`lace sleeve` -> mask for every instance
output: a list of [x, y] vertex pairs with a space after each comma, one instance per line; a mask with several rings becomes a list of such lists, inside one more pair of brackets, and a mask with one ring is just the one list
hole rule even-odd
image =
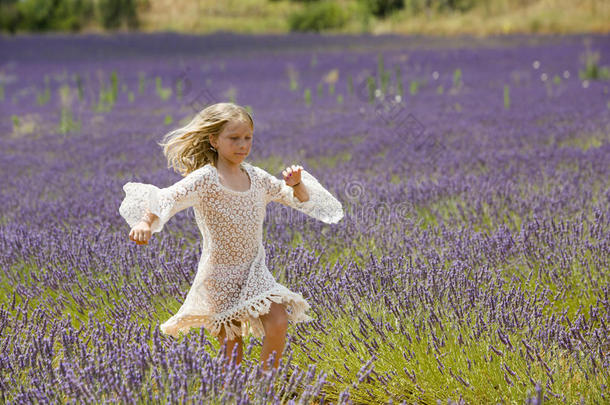
[[283, 179], [279, 179], [265, 171], [266, 183], [267, 202], [274, 201], [296, 209], [314, 218], [326, 223], [337, 223], [344, 215], [341, 203], [317, 181], [318, 180], [303, 168], [301, 171], [301, 180], [305, 186], [309, 195], [309, 199], [302, 203], [294, 194], [293, 188], [287, 185]]
[[202, 200], [201, 195], [206, 188], [208, 180], [202, 167], [190, 173], [182, 179], [169, 187], [161, 189], [151, 184], [128, 182], [122, 187], [126, 194], [119, 208], [119, 213], [131, 227], [135, 226], [143, 217], [147, 209], [158, 217], [151, 224], [152, 233], [160, 232], [167, 221], [177, 213], [193, 205]]

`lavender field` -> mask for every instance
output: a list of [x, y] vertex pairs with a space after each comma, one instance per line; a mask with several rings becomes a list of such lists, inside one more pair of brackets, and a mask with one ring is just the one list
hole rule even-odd
[[[517, 36], [482, 40], [384, 37], [324, 37], [308, 34], [277, 36], [125, 34], [112, 36], [40, 36], [0, 37], [0, 388], [2, 403], [342, 403], [365, 404], [388, 403], [606, 403], [610, 402], [610, 82], [605, 77], [610, 60], [610, 36], [529, 37]], [[268, 205], [264, 233], [269, 268], [278, 281], [307, 298], [315, 321], [291, 326], [280, 370], [267, 378], [257, 366], [262, 341], [244, 338], [244, 363], [222, 375], [222, 347], [202, 328], [178, 339], [161, 334], [159, 326], [180, 307], [195, 274], [202, 241], [190, 209], [179, 213], [143, 247], [128, 240], [129, 228], [118, 212], [125, 182], [136, 181], [167, 187], [181, 178], [167, 168], [159, 143], [164, 133], [189, 121], [203, 106], [229, 100], [249, 108], [255, 121], [253, 150], [247, 160], [278, 176], [286, 165], [301, 164], [344, 204], [345, 218], [330, 226], [279, 204]]]

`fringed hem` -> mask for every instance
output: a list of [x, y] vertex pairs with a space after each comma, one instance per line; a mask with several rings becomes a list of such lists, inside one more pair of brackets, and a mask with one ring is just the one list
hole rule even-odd
[[[260, 316], [268, 313], [272, 302], [287, 304], [287, 310], [288, 320], [296, 323], [314, 320], [305, 313], [311, 307], [300, 293], [295, 293], [280, 285], [247, 301], [236, 309], [213, 315], [187, 315], [177, 314], [160, 326], [162, 333], [178, 338], [180, 332], [187, 334], [192, 327], [204, 327], [214, 336], [219, 336], [222, 327], [224, 326], [228, 339], [232, 340], [238, 336], [246, 336], [250, 333], [261, 340], [265, 335], [264, 328]], [[234, 325], [233, 321], [241, 321], [241, 326]]]

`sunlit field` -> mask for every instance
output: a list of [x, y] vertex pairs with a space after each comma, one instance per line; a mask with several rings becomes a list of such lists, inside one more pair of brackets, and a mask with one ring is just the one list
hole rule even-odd
[[[343, 403], [366, 404], [389, 403], [609, 403], [610, 353], [610, 36], [593, 36], [429, 39], [421, 37], [326, 37], [310, 34], [279, 36], [128, 34], [112, 36], [0, 37], [0, 394], [3, 403]], [[202, 240], [190, 208], [179, 213], [143, 247], [128, 240], [129, 227], [118, 213], [125, 182], [136, 181], [167, 187], [182, 178], [168, 169], [158, 141], [170, 130], [183, 125], [208, 104], [228, 100], [247, 107], [255, 120], [254, 143], [248, 161], [281, 178], [282, 168], [299, 163], [341, 201], [346, 216], [331, 226], [275, 202], [268, 205], [264, 233], [268, 267], [280, 283], [306, 297], [315, 321], [291, 325], [280, 368], [269, 379], [257, 368], [262, 340], [244, 337], [244, 362], [222, 374], [222, 348], [206, 329], [195, 329], [177, 339], [160, 333], [159, 326], [179, 308], [195, 276]]]

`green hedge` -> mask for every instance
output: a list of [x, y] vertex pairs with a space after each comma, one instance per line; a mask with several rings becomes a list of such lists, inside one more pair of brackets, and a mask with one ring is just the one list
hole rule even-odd
[[329, 0], [321, 0], [316, 2], [308, 2], [302, 11], [296, 12], [289, 16], [289, 24], [291, 31], [314, 31], [318, 32], [323, 30], [343, 27], [349, 19], [347, 12], [337, 3]]
[[124, 24], [130, 28], [138, 28], [137, 7], [137, 0], [0, 0], [0, 30], [13, 33], [17, 31], [79, 31], [88, 23], [92, 21], [98, 21], [100, 25], [107, 29], [115, 29], [120, 27]]
[[370, 13], [378, 17], [385, 17], [395, 11], [404, 8], [404, 0], [360, 0], [363, 1]]

